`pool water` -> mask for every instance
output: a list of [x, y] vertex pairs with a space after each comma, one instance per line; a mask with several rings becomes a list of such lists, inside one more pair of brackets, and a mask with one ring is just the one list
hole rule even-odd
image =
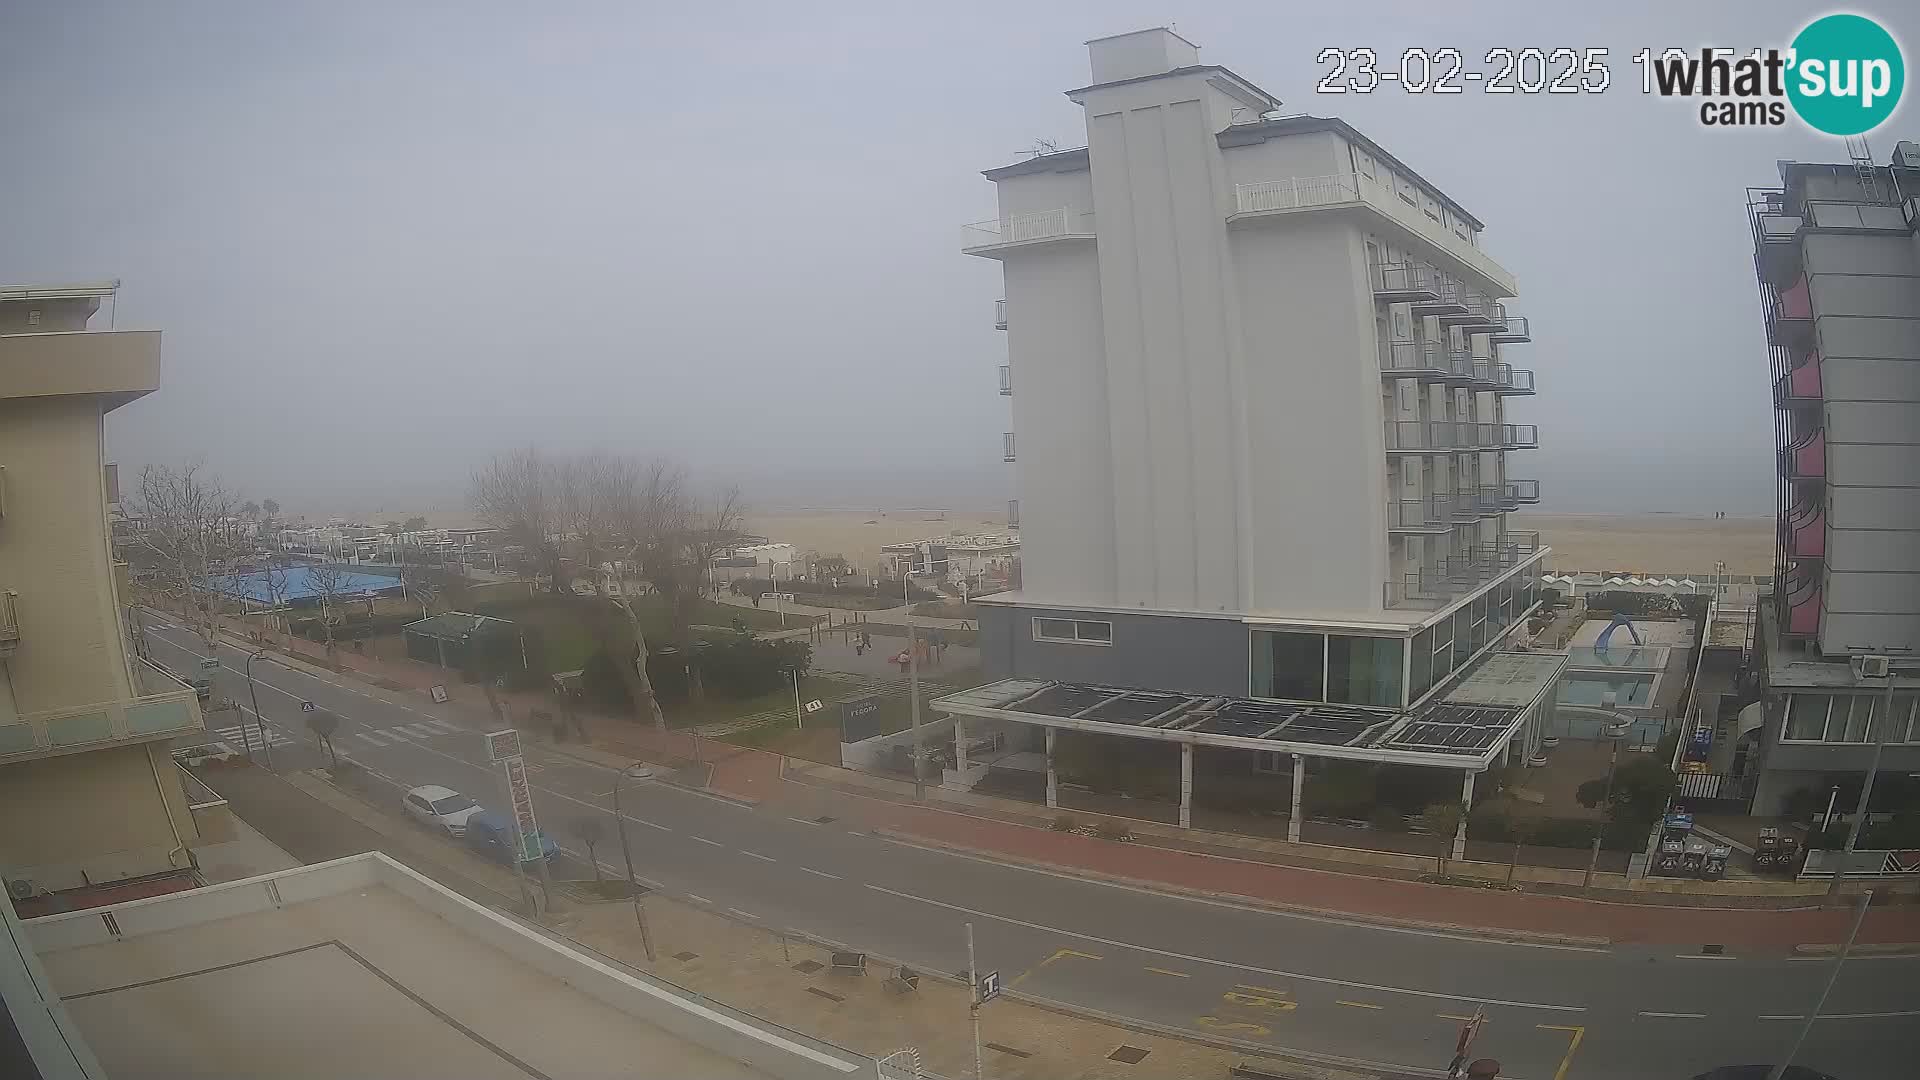
[[1617, 706], [1638, 707], [1647, 705], [1651, 701], [1654, 676], [1629, 674], [1595, 674], [1572, 672], [1563, 676], [1560, 682], [1557, 697], [1559, 703], [1572, 705], [1601, 706], [1603, 694], [1610, 691], [1617, 695]]

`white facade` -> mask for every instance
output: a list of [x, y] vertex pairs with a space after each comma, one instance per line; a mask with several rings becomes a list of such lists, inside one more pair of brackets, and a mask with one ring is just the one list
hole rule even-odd
[[1094, 85], [1069, 93], [1086, 110], [1087, 149], [1049, 154], [986, 173], [998, 185], [998, 219], [967, 228], [965, 250], [1003, 265], [1025, 586], [1003, 603], [1239, 617], [1251, 621], [1414, 628], [1489, 589], [1537, 556], [1537, 537], [1506, 532], [1503, 512], [1537, 498], [1537, 485], [1509, 477], [1506, 448], [1531, 445], [1532, 429], [1507, 424], [1506, 398], [1531, 391], [1532, 375], [1503, 366], [1502, 341], [1526, 340], [1523, 320], [1508, 320], [1497, 299], [1515, 294], [1513, 279], [1479, 249], [1480, 222], [1345, 123], [1306, 115], [1263, 120], [1280, 102], [1228, 70], [1199, 64], [1196, 48], [1166, 29], [1090, 42]]

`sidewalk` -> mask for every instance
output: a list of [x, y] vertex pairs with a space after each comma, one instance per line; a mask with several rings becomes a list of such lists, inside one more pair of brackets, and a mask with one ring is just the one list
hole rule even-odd
[[[747, 802], [776, 804], [800, 816], [829, 816], [991, 856], [1175, 890], [1241, 898], [1257, 903], [1498, 932], [1608, 939], [1617, 943], [1676, 945], [1691, 950], [1708, 943], [1739, 949], [1785, 952], [1800, 944], [1829, 944], [1845, 937], [1851, 911], [1824, 907], [1819, 895], [1780, 901], [1803, 906], [1782, 910], [1703, 906], [1695, 895], [1634, 894], [1630, 903], [1571, 896], [1461, 888], [1376, 876], [1404, 870], [1279, 855], [1275, 843], [1208, 833], [1211, 844], [1176, 836], [1154, 835], [1151, 842], [1125, 843], [1051, 831], [993, 808], [1004, 801], [940, 792], [923, 805], [884, 787], [891, 782], [828, 766], [804, 765], [789, 774], [782, 756], [678, 732], [663, 732], [627, 719], [587, 714], [581, 717], [593, 745], [539, 742], [542, 748], [616, 766], [637, 759], [684, 769], [682, 779]], [[1862, 943], [1920, 942], [1920, 904], [1876, 907], [1859, 932]], [[450, 704], [469, 714], [474, 728], [493, 720], [478, 689], [463, 686]], [[513, 695], [512, 716], [521, 721], [530, 708], [552, 708], [542, 695]], [[377, 669], [392, 666], [361, 657]], [[1150, 827], [1128, 822], [1138, 833]], [[1709, 897], [1707, 903], [1738, 903]]]

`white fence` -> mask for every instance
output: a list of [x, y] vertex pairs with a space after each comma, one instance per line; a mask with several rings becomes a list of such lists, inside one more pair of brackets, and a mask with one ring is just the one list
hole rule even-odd
[[1017, 214], [999, 219], [973, 223], [963, 226], [963, 250], [1058, 238], [1094, 236], [1094, 214], [1070, 206], [1049, 210]]

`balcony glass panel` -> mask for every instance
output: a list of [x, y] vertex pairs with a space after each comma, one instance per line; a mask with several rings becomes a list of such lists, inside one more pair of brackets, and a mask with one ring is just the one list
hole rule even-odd
[[108, 740], [112, 734], [110, 713], [101, 711], [53, 718], [46, 721], [49, 743], [55, 747], [75, 745]]
[[1327, 701], [1337, 703], [1377, 706], [1401, 706], [1401, 679], [1404, 642], [1396, 638], [1352, 637], [1329, 635], [1327, 647]]
[[164, 700], [130, 704], [126, 710], [127, 731], [134, 735], [146, 735], [187, 730], [194, 727], [191, 707], [186, 700]]
[[0, 755], [9, 755], [28, 752], [35, 749], [35, 745], [32, 725], [27, 723], [0, 724]]

